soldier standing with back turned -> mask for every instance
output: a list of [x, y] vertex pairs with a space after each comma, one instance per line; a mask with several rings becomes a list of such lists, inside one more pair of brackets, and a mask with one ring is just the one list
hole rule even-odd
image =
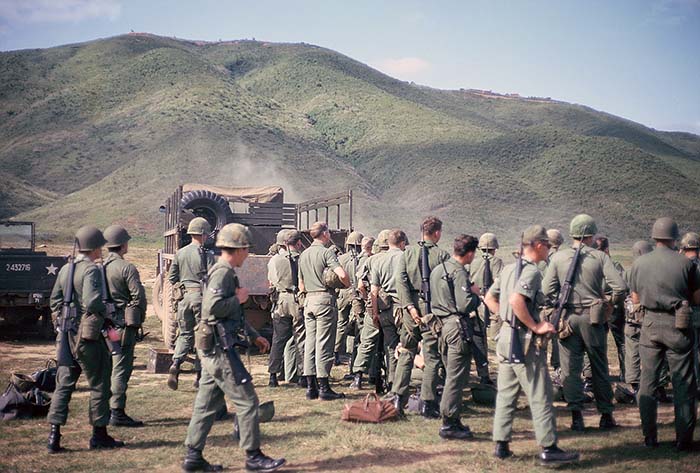
[[359, 298], [357, 287], [357, 270], [359, 266], [359, 260], [362, 249], [361, 245], [364, 235], [357, 231], [353, 231], [348, 236], [346, 240], [346, 253], [339, 256], [339, 262], [348, 275], [351, 283], [349, 288], [340, 289], [338, 293], [338, 321], [334, 354], [334, 365], [341, 365], [340, 355], [346, 340], [346, 336], [354, 300]]
[[112, 369], [110, 406], [111, 410], [110, 425], [128, 427], [143, 427], [143, 422], [133, 419], [125, 413], [126, 395], [129, 380], [133, 371], [134, 349], [138, 333], [145, 319], [147, 303], [144, 288], [141, 282], [139, 273], [135, 266], [124, 259], [124, 255], [128, 252], [130, 236], [124, 227], [117, 225], [111, 225], [105, 229], [104, 234], [109, 254], [103, 263], [104, 271], [106, 275], [106, 286], [115, 305], [115, 322], [122, 332], [121, 342], [122, 354], [112, 355]]
[[[681, 240], [681, 253], [685, 255], [695, 266], [700, 272], [700, 235], [695, 232], [687, 232]], [[694, 366], [696, 381], [700, 380], [700, 351], [699, 347], [700, 339], [700, 304], [694, 304], [692, 308], [692, 323], [695, 334], [695, 345], [693, 350], [694, 354]]]

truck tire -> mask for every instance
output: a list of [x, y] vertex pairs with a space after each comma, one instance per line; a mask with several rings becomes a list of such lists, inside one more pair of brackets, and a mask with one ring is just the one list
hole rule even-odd
[[233, 216], [231, 209], [227, 200], [222, 196], [207, 190], [194, 190], [184, 194], [181, 200], [181, 208], [191, 210], [195, 216], [204, 217], [211, 225], [215, 233], [232, 220]]
[[171, 300], [171, 295], [172, 287], [169, 281], [163, 281], [163, 288], [161, 294], [162, 307], [161, 305], [162, 315], [161, 319], [162, 325], [162, 333], [164, 345], [170, 349], [174, 349], [177, 336], [178, 327], [176, 314], [172, 311]]

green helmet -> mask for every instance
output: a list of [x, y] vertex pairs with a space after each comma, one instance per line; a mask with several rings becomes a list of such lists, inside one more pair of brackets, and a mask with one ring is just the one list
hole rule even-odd
[[495, 234], [493, 233], [484, 233], [479, 239], [478, 245], [481, 250], [493, 250], [499, 248], [499, 244]]
[[688, 232], [682, 237], [680, 247], [684, 250], [693, 249], [697, 249], [696, 250], [700, 248], [700, 235], [695, 232]]
[[679, 240], [679, 231], [677, 223], [671, 217], [662, 217], [656, 220], [652, 228], [652, 239], [659, 240]]
[[389, 247], [388, 239], [390, 231], [392, 230], [386, 229], [381, 231], [378, 235], [375, 243], [380, 249], [384, 248], [385, 249]]
[[561, 246], [563, 244], [564, 240], [564, 239], [561, 233], [558, 229], [550, 229], [548, 230], [547, 231], [547, 235], [552, 246], [557, 248]]
[[634, 243], [632, 247], [632, 254], [635, 259], [640, 256], [653, 251], [653, 245], [649, 242], [645, 240], [641, 240]]
[[211, 233], [211, 226], [207, 220], [201, 217], [196, 217], [189, 223], [187, 231], [187, 235], [196, 235], [207, 234]]
[[593, 218], [586, 214], [579, 214], [573, 218], [570, 224], [570, 236], [577, 239], [595, 235], [597, 232], [597, 227]]
[[251, 246], [252, 236], [247, 227], [237, 223], [232, 223], [224, 226], [218, 233], [216, 240], [216, 247], [221, 248], [250, 248]]
[[352, 231], [348, 236], [346, 240], [346, 246], [354, 245], [355, 246], [360, 246], [364, 237], [365, 236], [361, 233], [357, 231]]
[[276, 240], [276, 244], [279, 245], [285, 245], [285, 247], [287, 243], [286, 243], [288, 239], [289, 231], [288, 229], [282, 229], [277, 233]]
[[80, 228], [76, 233], [75, 237], [78, 241], [79, 249], [83, 251], [90, 251], [101, 248], [106, 242], [106, 241], [101, 231], [96, 227], [87, 225]]
[[108, 248], [119, 247], [127, 243], [131, 238], [126, 229], [119, 225], [111, 225], [104, 230], [103, 234], [107, 242], [106, 245]]

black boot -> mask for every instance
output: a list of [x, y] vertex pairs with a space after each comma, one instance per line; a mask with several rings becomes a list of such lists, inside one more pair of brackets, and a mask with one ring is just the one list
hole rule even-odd
[[106, 427], [102, 426], [103, 427], [93, 426], [93, 434], [89, 442], [89, 449], [112, 449], [117, 448], [124, 447], [125, 443], [123, 441], [117, 440], [112, 437], [108, 435]]
[[645, 437], [644, 442], [644, 446], [648, 448], [654, 448], [659, 447], [659, 443], [656, 435], [653, 435]]
[[435, 401], [429, 401], [425, 400], [422, 407], [421, 414], [423, 417], [435, 419], [440, 418], [440, 412], [438, 403]]
[[338, 352], [334, 352], [334, 365], [337, 366], [343, 365], [341, 360], [340, 355]]
[[173, 390], [178, 390], [178, 380], [180, 372], [180, 368], [182, 363], [182, 359], [174, 359], [168, 371], [169, 375], [167, 383], [168, 387]]
[[199, 387], [201, 376], [201, 368], [200, 370], [196, 370], [196, 377], [194, 382], [193, 385], [195, 389], [198, 389]]
[[467, 426], [462, 425], [459, 419], [451, 418], [444, 418], [442, 426], [439, 432], [439, 436], [444, 439], [453, 440], [451, 439], [460, 440], [470, 440], [474, 438], [473, 434]]
[[673, 401], [671, 397], [667, 394], [665, 387], [661, 386], [659, 386], [655, 392], [655, 396], [658, 402], [664, 404], [669, 404], [673, 403]]
[[109, 424], [113, 426], [130, 427], [144, 427], [144, 422], [133, 419], [125, 413], [125, 409], [111, 409], [111, 412]]
[[61, 447], [60, 444], [61, 433], [60, 432], [60, 425], [56, 424], [51, 424], [51, 429], [49, 434], [47, 447], [48, 449], [48, 453], [53, 454], [65, 451], [65, 448]]
[[319, 396], [321, 400], [327, 401], [341, 399], [345, 398], [344, 394], [333, 391], [329, 383], [329, 378], [318, 378], [319, 392]]
[[505, 441], [496, 441], [495, 451], [494, 452], [494, 456], [499, 459], [505, 459], [512, 456], [513, 454], [509, 447], [509, 442]]
[[363, 375], [362, 371], [354, 374], [354, 377], [352, 382], [349, 386], [350, 389], [358, 390], [362, 390]]
[[494, 383], [490, 378], [489, 376], [483, 376], [481, 377], [480, 378], [480, 384], [485, 385], [493, 386], [494, 384]]
[[615, 428], [618, 426], [613, 417], [611, 413], [603, 413], [600, 419], [599, 426], [600, 430], [610, 430]]
[[540, 462], [543, 466], [560, 465], [579, 461], [579, 454], [575, 452], [566, 452], [558, 448], [556, 444], [552, 445], [552, 446], [543, 448], [540, 454]]
[[183, 462], [182, 467], [183, 471], [200, 471], [209, 472], [222, 471], [224, 466], [211, 464], [205, 460], [201, 451], [188, 446], [188, 451]]
[[400, 419], [406, 419], [406, 416], [404, 410], [404, 405], [405, 403], [403, 398], [397, 394], [394, 394], [394, 396], [392, 400], [392, 403], [397, 412], [399, 420]]
[[282, 466], [286, 461], [284, 458], [274, 459], [267, 456], [259, 449], [255, 450], [246, 451], [246, 470], [249, 471], [271, 472], [276, 470]]
[[279, 387], [279, 384], [276, 373], [270, 373], [269, 376], [269, 381], [268, 386], [274, 388]]
[[572, 411], [572, 418], [571, 431], [577, 431], [581, 432], [585, 430], [584, 420], [581, 411]]
[[308, 382], [307, 377], [304, 376], [300, 376], [297, 382], [298, 386], [305, 389], [308, 387]]
[[313, 400], [318, 399], [319, 395], [319, 390], [316, 375], [312, 376], [306, 376], [307, 380], [307, 384], [306, 397], [309, 400]]

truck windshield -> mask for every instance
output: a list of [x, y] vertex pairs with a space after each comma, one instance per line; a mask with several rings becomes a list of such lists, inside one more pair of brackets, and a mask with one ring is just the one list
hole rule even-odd
[[0, 249], [21, 249], [32, 250], [32, 224], [14, 223], [9, 223], [5, 222], [0, 224]]

